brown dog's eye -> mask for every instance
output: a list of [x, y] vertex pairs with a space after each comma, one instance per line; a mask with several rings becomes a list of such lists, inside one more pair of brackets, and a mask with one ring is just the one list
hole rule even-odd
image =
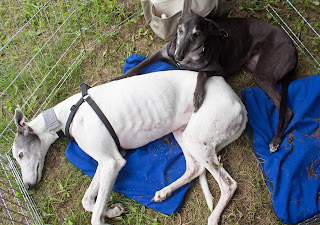
[[19, 158], [22, 159], [23, 157], [23, 153], [21, 151], [19, 154]]
[[200, 36], [201, 33], [199, 32], [195, 32], [194, 35], [196, 37]]
[[182, 33], [183, 32], [182, 28], [180, 28], [178, 29], [179, 33]]

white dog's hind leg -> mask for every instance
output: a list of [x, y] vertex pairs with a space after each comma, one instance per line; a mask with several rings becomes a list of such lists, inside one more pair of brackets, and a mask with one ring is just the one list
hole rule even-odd
[[187, 144], [193, 147], [190, 153], [194, 158], [210, 172], [217, 182], [221, 191], [221, 195], [219, 200], [215, 208], [210, 216], [208, 220], [208, 225], [217, 225], [219, 221], [221, 214], [233, 195], [237, 187], [237, 183], [220, 164], [217, 156], [215, 152], [215, 146], [213, 143], [204, 145], [197, 142], [191, 141], [192, 137], [186, 140]]
[[221, 191], [221, 195], [219, 200], [215, 208], [212, 213], [208, 219], [208, 225], [214, 225], [218, 224], [221, 215], [223, 211], [227, 205], [237, 188], [237, 183], [228, 173], [223, 167], [215, 168], [215, 166], [210, 165], [208, 169], [217, 181], [219, 185]]
[[206, 172], [205, 170], [199, 177], [199, 181], [203, 192], [208, 206], [211, 212], [213, 211], [213, 203], [214, 199], [210, 191], [207, 179]]
[[186, 170], [184, 174], [180, 178], [169, 185], [158, 191], [155, 194], [153, 201], [158, 202], [160, 202], [164, 200], [168, 197], [176, 190], [182, 186], [190, 182], [204, 172], [205, 172], [205, 168], [198, 163], [189, 153], [187, 149], [182, 140], [182, 134], [184, 130], [184, 127], [173, 132], [174, 136], [178, 143], [181, 147], [186, 161]]

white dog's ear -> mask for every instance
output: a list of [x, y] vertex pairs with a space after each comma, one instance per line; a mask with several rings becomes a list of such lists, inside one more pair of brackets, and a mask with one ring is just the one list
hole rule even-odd
[[182, 17], [181, 16], [177, 19], [178, 25], [181, 24], [182, 24]]
[[18, 133], [25, 133], [27, 126], [25, 122], [24, 121], [24, 115], [20, 109], [18, 107], [15, 111], [14, 119], [17, 129]]

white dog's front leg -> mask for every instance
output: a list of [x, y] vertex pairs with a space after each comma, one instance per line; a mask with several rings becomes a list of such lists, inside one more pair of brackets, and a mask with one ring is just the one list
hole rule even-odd
[[99, 169], [102, 168], [98, 166], [96, 170], [96, 172], [91, 183], [86, 192], [82, 200], [82, 202], [84, 209], [90, 212], [93, 212], [94, 207], [96, 198], [98, 193], [100, 182], [100, 174], [101, 170]]
[[97, 198], [94, 207], [91, 221], [92, 225], [97, 225], [104, 224], [104, 216], [113, 217], [121, 215], [124, 211], [123, 207], [119, 205], [114, 206], [111, 208], [106, 208], [111, 194], [112, 188], [114, 184], [120, 170], [125, 164], [125, 160], [123, 159], [116, 160], [116, 159], [105, 158], [100, 160], [98, 167], [100, 167], [100, 183]]
[[185, 146], [182, 140], [182, 134], [185, 128], [181, 128], [173, 132], [175, 138], [182, 149], [186, 162], [186, 170], [184, 174], [178, 179], [169, 185], [158, 191], [155, 194], [153, 201], [158, 202], [164, 201], [167, 197], [171, 196], [172, 192], [173, 192], [182, 186], [190, 182], [201, 174], [205, 172], [205, 168], [198, 163], [189, 153], [187, 147], [189, 146]]
[[[96, 198], [98, 193], [100, 182], [100, 177], [101, 167], [98, 166], [95, 174], [91, 183], [84, 196], [82, 200], [82, 202], [84, 209], [90, 212], [93, 212], [94, 207]], [[114, 217], [119, 216], [125, 211], [124, 207], [120, 204], [119, 203], [117, 204], [111, 205], [111, 207], [106, 209], [103, 215], [110, 218]]]

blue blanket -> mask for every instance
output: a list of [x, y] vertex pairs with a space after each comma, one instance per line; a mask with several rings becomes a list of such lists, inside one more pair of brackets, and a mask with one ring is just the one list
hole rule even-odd
[[320, 126], [319, 122], [320, 118], [320, 75], [316, 75], [291, 82], [288, 91], [288, 105], [292, 109], [294, 116], [286, 131], [286, 135], [281, 145], [276, 153], [270, 154], [268, 146], [272, 139], [276, 131], [278, 118], [278, 112], [273, 103], [260, 88], [249, 88], [242, 91], [241, 95], [242, 99], [246, 106], [248, 113], [248, 119], [247, 132], [255, 154], [258, 160], [267, 185], [270, 191], [274, 210], [283, 223], [290, 224], [296, 223], [302, 221], [319, 213], [320, 199]]
[[[178, 210], [182, 204], [183, 198], [191, 183], [187, 184], [176, 191], [169, 198], [162, 202], [156, 203], [151, 200], [156, 192], [181, 177], [185, 171], [186, 168], [184, 156], [180, 147], [177, 143], [172, 134], [170, 134], [145, 146], [129, 151], [125, 158], [128, 161], [119, 174], [113, 189], [125, 195], [130, 198], [135, 200], [146, 206], [154, 209], [165, 214], [169, 215]], [[77, 167], [83, 172], [93, 178], [97, 165], [96, 161], [81, 150], [75, 141], [70, 141], [65, 154], [69, 161]], [[142, 70], [140, 74], [166, 70], [174, 70], [178, 68], [163, 62], [157, 62]], [[124, 68], [124, 73], [145, 59], [145, 57], [133, 54], [126, 60]]]

